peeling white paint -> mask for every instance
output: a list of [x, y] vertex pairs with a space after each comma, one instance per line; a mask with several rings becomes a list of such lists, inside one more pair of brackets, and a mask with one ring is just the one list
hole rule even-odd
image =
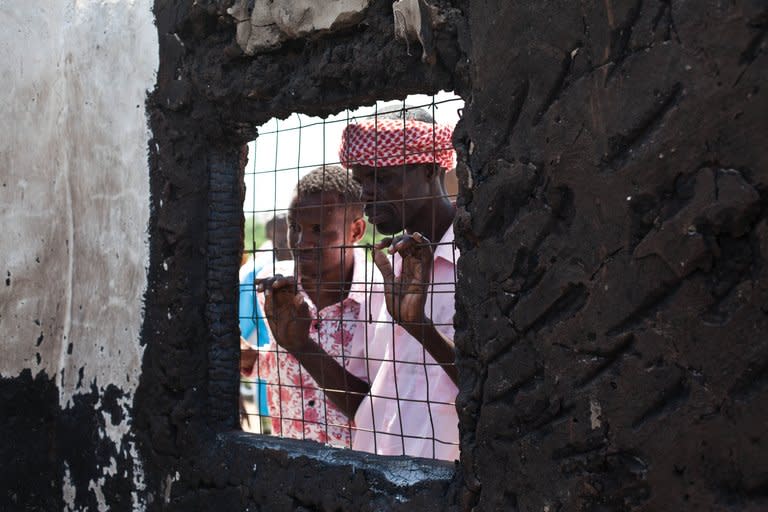
[[[139, 512], [146, 509], [146, 504], [144, 498], [144, 493], [146, 486], [144, 471], [141, 464], [136, 464], [133, 469], [133, 476], [131, 496], [132, 506], [132, 512]], [[129, 442], [129, 452], [131, 460], [138, 461], [140, 460], [138, 451], [135, 443], [133, 440]]]
[[[35, 375], [42, 370], [57, 383], [60, 407], [66, 412], [79, 394], [116, 386], [125, 396], [118, 402], [124, 418], [117, 425], [101, 410], [105, 427], [97, 435], [113, 445], [117, 456], [91, 471], [97, 477], [80, 493], [91, 492], [102, 511], [111, 508], [104, 490], [105, 479], [118, 476], [118, 460], [128, 460], [134, 480], [133, 510], [143, 510], [144, 476], [136, 448], [130, 437], [131, 405], [140, 374], [143, 349], [139, 342], [148, 258], [147, 226], [149, 217], [148, 143], [150, 136], [144, 102], [148, 91], [154, 88], [158, 63], [158, 43], [151, 0], [81, 0], [64, 2], [53, 0], [7, 0], [0, 3], [0, 75], [8, 88], [1, 97], [0, 151], [0, 239], [3, 255], [0, 273], [9, 275], [10, 285], [0, 287], [0, 315], [3, 325], [0, 377], [15, 377], [29, 367]], [[62, 486], [65, 509], [75, 511], [76, 491], [67, 461]]]
[[[133, 462], [133, 476], [131, 489], [132, 510], [137, 511], [145, 510], [146, 506], [143, 496], [145, 485], [144, 473], [136, 446], [130, 435], [130, 408], [132, 400], [128, 397], [120, 397], [117, 404], [121, 409], [122, 421], [114, 425], [112, 415], [103, 409], [101, 396], [93, 409], [101, 414], [104, 427], [98, 433], [100, 440], [108, 439], [114, 446], [116, 451], [122, 458]], [[93, 492], [96, 497], [100, 512], [110, 508], [104, 497], [102, 489], [106, 482], [106, 477], [118, 475], [117, 461], [114, 457], [110, 457], [109, 465], [101, 468], [102, 477], [90, 481], [88, 489]], [[127, 476], [127, 469], [124, 475]]]
[[167, 474], [163, 486], [164, 501], [166, 504], [170, 503], [171, 496], [173, 483], [179, 481], [180, 475], [178, 471], [173, 475]]
[[100, 512], [107, 512], [109, 509], [105, 498], [102, 490], [105, 480], [103, 477], [99, 478], [97, 482], [92, 480], [89, 483], [88, 489], [93, 492], [96, 498], [97, 506], [97, 510]]
[[590, 421], [591, 429], [594, 430], [600, 428], [602, 424], [601, 417], [602, 411], [600, 403], [594, 398], [590, 398]]
[[[0, 235], [0, 245], [5, 249], [2, 273], [10, 272], [11, 285], [0, 290], [0, 314], [4, 321], [4, 357], [0, 361], [0, 376], [15, 377], [41, 354], [39, 369], [50, 375], [59, 375], [60, 405], [66, 407], [77, 390], [77, 369], [86, 366], [85, 382], [118, 383], [124, 390], [125, 367], [137, 377], [141, 353], [138, 340], [141, 324], [141, 301], [146, 284], [148, 253], [146, 228], [149, 215], [147, 145], [149, 138], [144, 102], [147, 91], [154, 87], [158, 47], [150, 0], [112, 1], [85, 0], [70, 2], [9, 0], [0, 4], [0, 21], [5, 29], [0, 37], [0, 72], [10, 88], [0, 99], [4, 137], [0, 141], [0, 162], [4, 187], [0, 187], [0, 222], [7, 227]], [[104, 347], [120, 347], [101, 358], [84, 349], [85, 340], [94, 340]], [[39, 348], [34, 342], [42, 331], [46, 336]], [[112, 289], [104, 285], [110, 280], [116, 284]]]
[[115, 458], [114, 457], [110, 457], [110, 464], [109, 466], [104, 468], [103, 470], [105, 475], [109, 476], [113, 476], [117, 474], [117, 462]]
[[75, 500], [76, 490], [73, 483], [72, 484], [70, 469], [68, 464], [64, 461], [64, 473], [62, 487], [62, 491], [65, 510], [71, 511], [75, 511]]
[[105, 485], [107, 476], [113, 476], [117, 474], [117, 462], [115, 458], [111, 456], [110, 461], [110, 465], [102, 468], [102, 476], [95, 480], [90, 480], [88, 488], [91, 492], [93, 492], [97, 502], [99, 512], [108, 512], [110, 509], [109, 505], [103, 493], [103, 486]]

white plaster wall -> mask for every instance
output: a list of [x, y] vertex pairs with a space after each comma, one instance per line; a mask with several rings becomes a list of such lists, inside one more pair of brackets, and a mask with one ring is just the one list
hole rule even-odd
[[[0, 291], [0, 377], [15, 377], [24, 369], [54, 375], [60, 391], [60, 406], [67, 409], [74, 394], [90, 392], [92, 383], [101, 391], [112, 383], [132, 397], [139, 378], [142, 349], [139, 342], [148, 258], [147, 224], [149, 216], [148, 137], [145, 96], [154, 86], [158, 60], [158, 44], [150, 0], [3, 0], [0, 5], [0, 77], [5, 90], [0, 95]], [[119, 447], [131, 419], [104, 432]], [[98, 481], [93, 492], [99, 497]]]

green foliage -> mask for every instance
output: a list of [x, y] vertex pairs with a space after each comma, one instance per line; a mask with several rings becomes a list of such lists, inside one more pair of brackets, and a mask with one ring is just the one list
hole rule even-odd
[[375, 228], [373, 224], [367, 223], [366, 231], [363, 237], [358, 243], [363, 246], [372, 245], [374, 242], [374, 240], [377, 242], [383, 237], [381, 235], [375, 232]]
[[246, 216], [245, 220], [244, 239], [244, 250], [247, 252], [251, 252], [259, 247], [267, 240], [265, 232], [264, 224], [255, 219], [253, 216]]
[[[358, 244], [362, 246], [371, 246], [375, 243], [379, 242], [384, 238], [397, 236], [397, 234], [393, 235], [385, 235], [377, 232], [374, 225], [369, 222], [367, 222], [366, 232]], [[367, 251], [369, 259], [373, 260], [373, 251]]]

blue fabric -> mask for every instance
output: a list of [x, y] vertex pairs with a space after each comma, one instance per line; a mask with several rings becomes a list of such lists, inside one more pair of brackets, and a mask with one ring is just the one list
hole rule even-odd
[[[240, 283], [239, 304], [240, 315], [239, 322], [241, 334], [244, 338], [250, 342], [257, 340], [256, 345], [260, 347], [269, 344], [269, 337], [266, 322], [264, 316], [256, 299], [254, 284], [255, 276], [262, 268], [256, 268], [246, 275]], [[251, 337], [255, 329], [257, 333], [255, 338]]]
[[[255, 340], [257, 346], [261, 347], [269, 343], [269, 336], [265, 319], [261, 311], [260, 306], [257, 300], [254, 285], [255, 276], [261, 269], [261, 267], [257, 267], [245, 276], [239, 285], [239, 324], [242, 337], [251, 343]], [[257, 380], [258, 392], [258, 402], [259, 414], [263, 416], [268, 416], [266, 383], [260, 379]], [[255, 330], [255, 336], [252, 336]]]

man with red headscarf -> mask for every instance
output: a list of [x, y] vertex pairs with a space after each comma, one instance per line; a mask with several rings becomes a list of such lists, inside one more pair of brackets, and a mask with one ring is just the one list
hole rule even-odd
[[394, 116], [385, 116], [346, 126], [340, 150], [340, 161], [362, 185], [366, 216], [381, 234], [398, 236], [384, 239], [377, 244], [374, 259], [384, 278], [388, 317], [381, 318], [374, 340], [369, 341], [369, 358], [381, 361], [371, 379], [370, 391], [356, 411], [353, 448], [389, 455], [408, 455], [451, 460], [458, 458], [458, 420], [455, 407], [457, 372], [454, 363], [453, 327], [456, 250], [452, 230], [455, 207], [445, 192], [444, 174], [453, 170], [454, 153], [451, 140], [452, 128], [436, 124], [424, 111], [417, 110]]
[[[458, 459], [458, 419], [455, 406], [457, 373], [454, 361], [453, 328], [456, 250], [454, 243], [452, 224], [456, 209], [445, 192], [444, 177], [453, 167], [452, 129], [436, 124], [423, 109], [376, 118], [347, 126], [344, 131], [339, 160], [362, 186], [365, 215], [381, 234], [396, 236], [384, 239], [375, 245], [374, 259], [383, 276], [387, 308], [378, 319], [373, 339], [366, 339], [367, 379], [361, 379], [348, 372], [319, 347], [304, 348], [303, 365], [341, 410], [354, 419], [352, 448], [385, 455], [404, 455], [451, 460]], [[262, 284], [267, 290], [267, 317], [280, 308], [291, 308], [293, 295], [286, 292], [287, 280], [279, 278]]]

